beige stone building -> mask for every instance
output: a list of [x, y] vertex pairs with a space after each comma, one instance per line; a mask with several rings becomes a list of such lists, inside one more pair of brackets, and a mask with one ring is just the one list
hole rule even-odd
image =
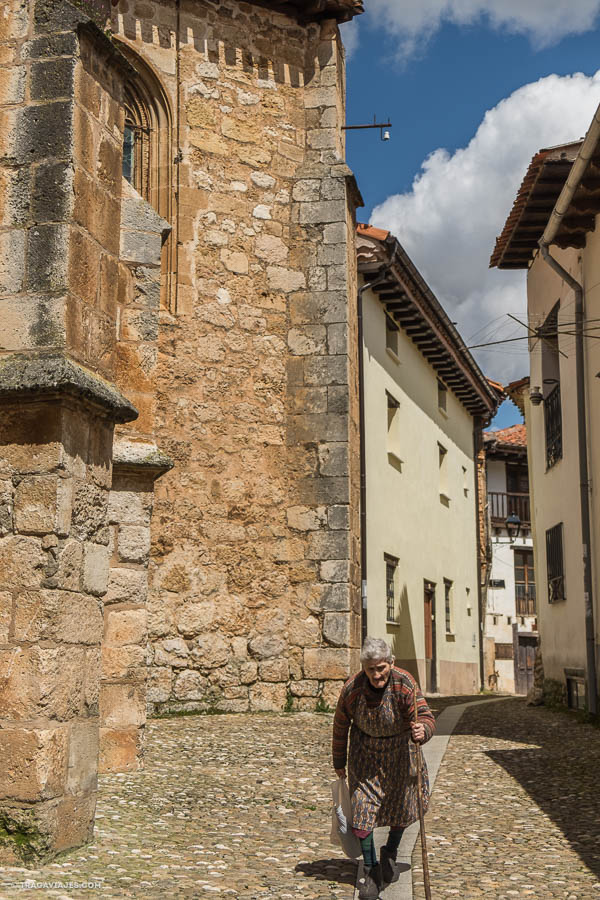
[[488, 424], [497, 407], [498, 394], [479, 369], [450, 320], [401, 245], [388, 231], [359, 225], [357, 245], [363, 332], [365, 466], [363, 564], [368, 633], [388, 640], [399, 663], [414, 673], [428, 692], [477, 693], [482, 679], [482, 614], [478, 559], [478, 488], [475, 461], [482, 438], [482, 426]]
[[600, 496], [592, 488], [600, 476], [600, 429], [599, 398], [600, 348], [595, 337], [600, 311], [599, 236], [595, 229], [600, 202], [598, 189], [600, 169], [600, 115], [598, 111], [584, 141], [540, 151], [534, 156], [492, 258], [492, 266], [527, 269], [530, 377], [508, 388], [526, 415], [539, 624], [546, 693], [573, 706], [597, 712], [599, 627]]
[[332, 702], [355, 664], [360, 639], [358, 423], [355, 210], [361, 199], [344, 158], [344, 56], [337, 25], [362, 11], [361, 0], [142, 0], [7, 0], [0, 11], [0, 215], [1, 401], [0, 504], [0, 855], [4, 861], [37, 859], [79, 844], [92, 835], [98, 770], [132, 769], [141, 763], [146, 711], [308, 709]]

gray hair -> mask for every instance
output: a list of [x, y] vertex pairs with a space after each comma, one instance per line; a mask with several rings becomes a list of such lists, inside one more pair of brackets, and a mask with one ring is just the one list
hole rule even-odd
[[394, 662], [394, 657], [389, 646], [385, 640], [367, 636], [364, 641], [360, 656], [361, 663], [371, 660], [375, 660], [382, 659], [390, 663]]

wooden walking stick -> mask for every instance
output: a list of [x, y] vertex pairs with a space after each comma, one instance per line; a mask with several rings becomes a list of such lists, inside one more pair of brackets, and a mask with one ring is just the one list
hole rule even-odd
[[[426, 900], [431, 900], [430, 874], [429, 870], [425, 828], [424, 813], [424, 801], [422, 787], [422, 763], [421, 746], [415, 742], [415, 749], [417, 769], [417, 777], [418, 787], [417, 792], [421, 841], [424, 883], [424, 887]], [[415, 681], [413, 689], [414, 722], [418, 723], [417, 685]]]

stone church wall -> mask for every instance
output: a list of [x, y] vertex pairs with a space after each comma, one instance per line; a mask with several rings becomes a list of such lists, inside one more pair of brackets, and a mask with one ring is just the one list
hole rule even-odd
[[178, 221], [172, 222], [179, 245], [178, 286], [161, 313], [157, 378], [157, 440], [176, 465], [158, 484], [152, 528], [148, 613], [150, 644], [150, 710], [217, 708], [223, 710], [314, 708], [319, 699], [330, 704], [352, 667], [351, 656], [359, 641], [357, 546], [357, 459], [353, 236], [354, 190], [350, 172], [343, 163], [344, 67], [335, 22], [305, 25], [254, 4], [194, 2], [181, 4], [182, 46], [177, 60], [175, 3], [120, 1], [113, 15], [113, 33], [155, 69], [175, 111], [177, 72], [180, 78], [181, 128], [173, 156], [180, 159]]

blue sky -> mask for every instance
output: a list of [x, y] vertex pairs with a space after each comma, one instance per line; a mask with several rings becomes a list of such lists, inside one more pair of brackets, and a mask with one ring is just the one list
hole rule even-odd
[[[487, 271], [488, 260], [530, 158], [541, 147], [576, 139], [585, 133], [600, 99], [600, 55], [599, 0], [578, 0], [577, 6], [556, 0], [503, 0], [504, 22], [493, 0], [366, 0], [367, 12], [342, 32], [349, 49], [347, 72], [347, 123], [356, 124], [392, 119], [391, 141], [381, 142], [377, 131], [350, 132], [347, 137], [347, 158], [356, 175], [366, 205], [358, 218], [393, 230], [417, 264], [469, 344], [522, 334], [505, 313], [526, 317], [525, 280], [521, 273]], [[505, 383], [528, 372], [526, 342], [475, 354], [485, 373]], [[501, 427], [521, 419], [513, 404], [505, 404], [495, 424]]]

